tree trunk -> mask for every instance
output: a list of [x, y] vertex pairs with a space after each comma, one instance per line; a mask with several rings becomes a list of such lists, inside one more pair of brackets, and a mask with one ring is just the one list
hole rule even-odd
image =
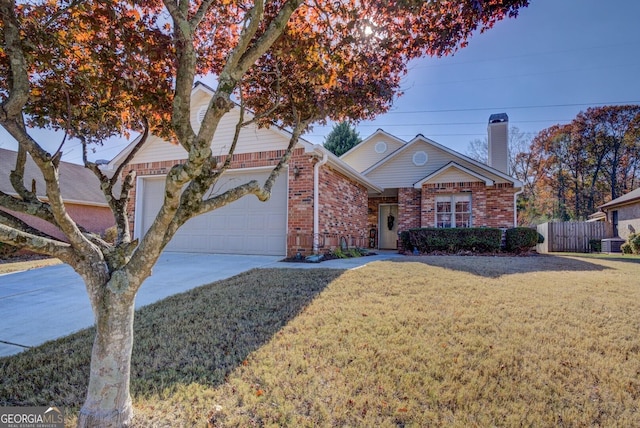
[[133, 411], [132, 402], [129, 390], [130, 378], [130, 366], [133, 341], [133, 330], [135, 295], [113, 287], [113, 277], [110, 283], [97, 287], [96, 302], [92, 301], [96, 320], [96, 337], [93, 345], [90, 372], [90, 378], [86, 400], [80, 412], [78, 420], [78, 427], [125, 427], [129, 426], [133, 417]]

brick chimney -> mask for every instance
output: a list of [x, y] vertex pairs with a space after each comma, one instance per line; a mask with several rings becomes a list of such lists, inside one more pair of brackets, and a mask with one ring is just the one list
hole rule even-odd
[[489, 119], [488, 128], [488, 165], [506, 174], [508, 173], [508, 117], [506, 113], [500, 113], [498, 114], [492, 114]]

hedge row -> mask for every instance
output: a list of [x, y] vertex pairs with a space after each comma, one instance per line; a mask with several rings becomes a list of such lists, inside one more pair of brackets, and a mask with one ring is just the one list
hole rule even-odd
[[421, 253], [426, 253], [436, 251], [452, 252], [453, 253], [460, 251], [487, 252], [494, 252], [499, 250], [501, 246], [501, 230], [496, 228], [420, 228], [401, 232], [400, 239], [404, 248], [410, 251], [417, 251]]
[[[467, 251], [483, 253], [500, 251], [502, 242], [502, 230], [497, 228], [419, 228], [401, 232], [400, 240], [404, 249], [412, 252], [427, 253], [437, 251], [453, 253], [461, 251]], [[518, 227], [506, 230], [505, 237], [505, 250], [512, 252], [520, 252], [528, 250], [537, 244], [539, 235], [534, 229]]]

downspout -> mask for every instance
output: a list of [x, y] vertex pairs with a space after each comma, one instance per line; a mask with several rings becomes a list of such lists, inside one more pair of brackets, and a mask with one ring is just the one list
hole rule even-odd
[[315, 255], [318, 251], [319, 245], [319, 173], [320, 167], [327, 163], [328, 159], [328, 156], [326, 152], [323, 152], [322, 159], [314, 164], [314, 192], [313, 215], [313, 252]]
[[517, 199], [518, 195], [522, 194], [524, 190], [525, 189], [522, 189], [514, 193], [514, 227], [518, 227], [517, 212]]

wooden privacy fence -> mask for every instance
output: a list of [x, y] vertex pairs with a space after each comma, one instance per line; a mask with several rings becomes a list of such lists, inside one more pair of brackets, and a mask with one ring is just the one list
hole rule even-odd
[[607, 222], [559, 222], [545, 223], [537, 226], [537, 230], [544, 238], [543, 244], [537, 244], [536, 249], [538, 253], [559, 252], [580, 252], [585, 253], [591, 251], [590, 240], [599, 240], [613, 237], [612, 225]]

